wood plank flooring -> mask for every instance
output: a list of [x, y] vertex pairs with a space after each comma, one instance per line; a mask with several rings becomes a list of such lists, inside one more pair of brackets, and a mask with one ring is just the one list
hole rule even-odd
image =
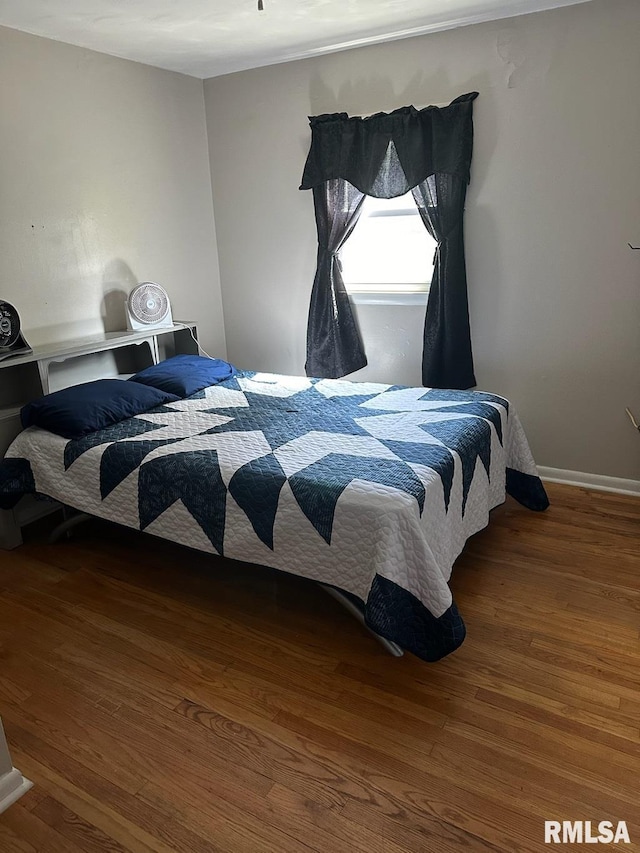
[[15, 764], [36, 786], [0, 817], [0, 853], [78, 853], [82, 851], [220, 853], [447, 853], [451, 851], [545, 851], [544, 820], [626, 820], [632, 843], [625, 849], [640, 851], [640, 499], [550, 485], [551, 508], [544, 514], [531, 513], [510, 500], [493, 513], [491, 526], [469, 542], [454, 571], [453, 591], [469, 632], [460, 650], [437, 664], [389, 656], [340, 606], [313, 584], [268, 570], [208, 557], [100, 522], [77, 530], [73, 539], [49, 547], [41, 533], [15, 552], [0, 552], [0, 711]]

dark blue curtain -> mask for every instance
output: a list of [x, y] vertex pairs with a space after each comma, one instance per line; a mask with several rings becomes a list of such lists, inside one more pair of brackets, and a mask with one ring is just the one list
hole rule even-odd
[[365, 195], [348, 182], [340, 179], [333, 179], [316, 186], [313, 190], [318, 239], [317, 269], [312, 290], [307, 335], [307, 357], [305, 369], [308, 376], [335, 378], [344, 376], [366, 366], [367, 362], [362, 341], [342, 278], [338, 252], [356, 225]]
[[476, 385], [473, 364], [469, 318], [463, 228], [463, 217], [467, 184], [457, 176], [439, 173], [431, 176], [413, 188], [412, 193], [426, 228], [437, 243], [436, 254], [425, 319], [422, 367], [422, 383], [428, 387], [466, 389]]
[[312, 293], [307, 334], [307, 374], [333, 378], [343, 376], [367, 364], [364, 350], [343, 283], [336, 254], [355, 226], [364, 194], [388, 199], [412, 191], [425, 226], [438, 243], [434, 272], [425, 321], [423, 357], [423, 383], [431, 387], [468, 388], [475, 385], [469, 323], [463, 231], [464, 200], [469, 179], [473, 142], [472, 108], [477, 92], [458, 97], [448, 107], [428, 107], [420, 111], [410, 107], [362, 118], [340, 113], [310, 117], [312, 139], [300, 189], [313, 189], [319, 243], [317, 268]]

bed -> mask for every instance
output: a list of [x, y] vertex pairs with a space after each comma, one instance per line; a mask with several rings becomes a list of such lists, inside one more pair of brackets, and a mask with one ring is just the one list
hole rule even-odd
[[435, 661], [455, 650], [464, 640], [465, 628], [448, 585], [454, 562], [468, 538], [488, 524], [490, 511], [505, 500], [506, 492], [532, 510], [543, 510], [549, 505], [518, 416], [507, 400], [491, 394], [278, 375], [245, 371], [194, 393], [75, 439], [67, 439], [35, 426], [25, 429], [12, 444], [0, 466], [0, 504], [7, 509], [26, 493], [45, 495], [79, 510], [201, 550], [303, 576], [344, 592], [363, 614], [367, 626], [380, 636], [426, 660]]

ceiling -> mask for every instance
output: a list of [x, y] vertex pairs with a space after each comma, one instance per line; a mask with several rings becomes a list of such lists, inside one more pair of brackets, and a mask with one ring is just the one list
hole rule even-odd
[[584, 2], [588, 0], [263, 0], [265, 11], [258, 11], [258, 0], [0, 0], [0, 25], [201, 78], [205, 78], [231, 72], [449, 28]]

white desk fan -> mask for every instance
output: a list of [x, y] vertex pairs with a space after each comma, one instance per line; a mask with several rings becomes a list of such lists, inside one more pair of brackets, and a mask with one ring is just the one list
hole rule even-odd
[[174, 325], [171, 310], [170, 301], [167, 293], [159, 284], [152, 282], [141, 282], [130, 292], [127, 302], [128, 328], [132, 330], [145, 330], [159, 328], [170, 328]]

